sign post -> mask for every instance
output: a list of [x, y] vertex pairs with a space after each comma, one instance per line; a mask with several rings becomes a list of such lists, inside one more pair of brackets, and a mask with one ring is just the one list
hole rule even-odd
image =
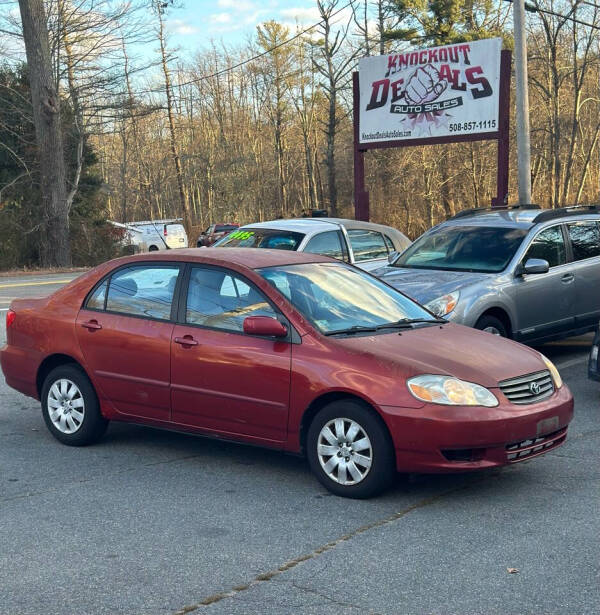
[[355, 217], [360, 220], [369, 220], [369, 196], [365, 184], [364, 155], [370, 149], [488, 140], [498, 140], [497, 195], [492, 201], [493, 206], [504, 206], [508, 192], [508, 176], [510, 87], [511, 51], [501, 51], [501, 38], [476, 41], [397, 54], [364, 58], [359, 62], [359, 72], [353, 75], [354, 130], [354, 175]]

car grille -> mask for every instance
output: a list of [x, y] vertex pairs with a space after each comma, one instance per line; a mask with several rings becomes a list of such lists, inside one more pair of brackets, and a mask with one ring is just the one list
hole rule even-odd
[[562, 444], [566, 438], [567, 428], [563, 429], [541, 437], [533, 438], [510, 444], [506, 446], [507, 459], [510, 463], [514, 463], [536, 456], [545, 452]]
[[505, 380], [499, 383], [500, 388], [509, 401], [515, 404], [529, 404], [537, 402], [551, 396], [554, 391], [554, 386], [550, 372], [547, 370], [542, 371], [516, 378]]

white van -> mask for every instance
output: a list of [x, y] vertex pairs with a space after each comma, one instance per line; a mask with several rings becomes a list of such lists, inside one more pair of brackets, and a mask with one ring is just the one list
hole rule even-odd
[[188, 247], [188, 238], [184, 227], [181, 223], [181, 219], [168, 219], [164, 220], [144, 221], [125, 223], [110, 222], [114, 225], [125, 230], [125, 235], [123, 239], [124, 246], [133, 246], [136, 252], [145, 252]]

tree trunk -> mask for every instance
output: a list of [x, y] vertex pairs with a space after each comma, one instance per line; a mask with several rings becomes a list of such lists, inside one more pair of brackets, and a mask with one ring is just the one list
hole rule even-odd
[[71, 265], [71, 257], [65, 164], [61, 128], [60, 101], [54, 82], [49, 47], [47, 23], [43, 0], [19, 0], [25, 46], [29, 72], [34, 122], [40, 169], [40, 196], [45, 222], [45, 236], [40, 248], [41, 264], [47, 267], [63, 267]]
[[161, 60], [165, 81], [165, 91], [167, 102], [167, 111], [170, 136], [171, 152], [176, 174], [181, 213], [188, 236], [191, 236], [193, 223], [188, 200], [183, 180], [181, 162], [178, 151], [176, 137], [173, 108], [174, 105], [169, 71], [167, 61], [167, 56], [165, 43], [164, 22], [162, 14], [159, 9], [158, 15], [159, 21], [159, 38], [161, 54]]

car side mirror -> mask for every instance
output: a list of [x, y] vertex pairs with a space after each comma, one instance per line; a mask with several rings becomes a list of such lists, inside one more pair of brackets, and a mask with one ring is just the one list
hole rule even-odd
[[549, 265], [548, 261], [544, 259], [530, 258], [525, 263], [521, 268], [520, 274], [543, 274], [549, 272]]
[[250, 335], [281, 338], [286, 337], [288, 332], [287, 327], [275, 318], [266, 316], [249, 316], [244, 319], [243, 324], [243, 332]]
[[388, 263], [392, 264], [396, 259], [399, 256], [399, 252], [397, 251], [392, 251], [388, 256]]

